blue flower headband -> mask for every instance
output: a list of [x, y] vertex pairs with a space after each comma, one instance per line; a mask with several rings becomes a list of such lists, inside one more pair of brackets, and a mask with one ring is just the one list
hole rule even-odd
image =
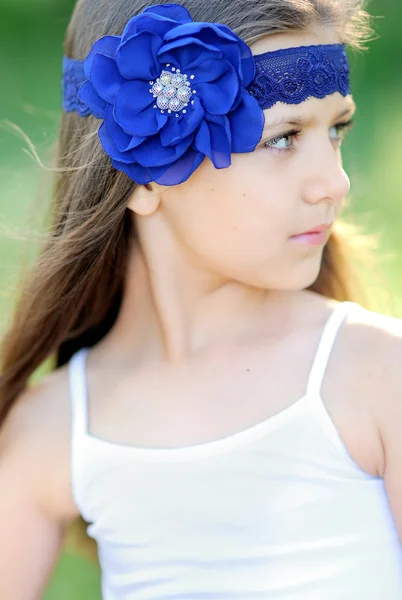
[[193, 22], [186, 8], [176, 4], [164, 4], [147, 8], [128, 22], [121, 36], [106, 36], [96, 41], [84, 62], [63, 57], [63, 107], [66, 112], [76, 111], [81, 116], [91, 115], [103, 120], [98, 133], [103, 149], [110, 156], [113, 167], [124, 172], [138, 184], [147, 184], [153, 181], [166, 186], [176, 185], [186, 181], [208, 156], [217, 170], [231, 166], [231, 153], [252, 153], [261, 140], [265, 119], [263, 111], [280, 102], [298, 104], [310, 97], [322, 98], [337, 91], [346, 96], [349, 92], [349, 66], [344, 44], [303, 46], [253, 55], [248, 45], [224, 24]]

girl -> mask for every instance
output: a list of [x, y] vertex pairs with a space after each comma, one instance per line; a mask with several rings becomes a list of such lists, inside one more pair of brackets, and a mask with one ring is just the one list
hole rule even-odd
[[[0, 538], [7, 541], [0, 556], [0, 597], [5, 600], [32, 600], [41, 597], [70, 527], [79, 518], [98, 547], [104, 600], [221, 599], [397, 600], [402, 594], [401, 388], [402, 321], [363, 308], [352, 292], [341, 214], [351, 184], [342, 166], [341, 145], [356, 108], [350, 90], [345, 45], [357, 48], [368, 32], [368, 16], [359, 0], [230, 0], [187, 0], [179, 5], [126, 0], [79, 0], [67, 32], [63, 79], [63, 105], [53, 223], [48, 240], [25, 286], [2, 348], [0, 467]], [[57, 367], [38, 384], [27, 386], [31, 374], [50, 356]]]

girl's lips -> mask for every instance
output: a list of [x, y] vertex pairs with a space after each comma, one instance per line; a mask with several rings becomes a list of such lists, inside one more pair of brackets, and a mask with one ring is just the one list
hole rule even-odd
[[314, 246], [319, 246], [324, 244], [327, 240], [329, 230], [326, 231], [313, 233], [307, 233], [293, 236], [289, 239], [296, 241], [295, 242], [308, 244]]

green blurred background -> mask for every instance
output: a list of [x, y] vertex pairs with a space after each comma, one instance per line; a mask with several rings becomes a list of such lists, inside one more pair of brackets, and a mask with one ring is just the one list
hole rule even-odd
[[[42, 162], [46, 165], [50, 162], [49, 150], [55, 139], [59, 120], [61, 66], [64, 34], [74, 2], [70, 0], [0, 0], [0, 63], [1, 73], [0, 116], [0, 311], [1, 328], [6, 326], [13, 302], [12, 293], [24, 264], [33, 258], [38, 247], [33, 232], [39, 231], [48, 206], [51, 174], [38, 166], [36, 160], [28, 154], [29, 143], [16, 128], [21, 129], [31, 140]], [[389, 312], [388, 306], [392, 305], [394, 314], [402, 318], [402, 63], [401, 27], [402, 23], [402, 0], [372, 0], [368, 7], [370, 13], [379, 17], [373, 22], [378, 38], [370, 43], [368, 52], [350, 54], [353, 95], [358, 107], [356, 116], [357, 124], [348, 137], [343, 149], [344, 165], [352, 182], [351, 203], [347, 211], [353, 221], [363, 224], [367, 232], [376, 234], [378, 241], [376, 253], [381, 262], [381, 277], [374, 276], [370, 269], [364, 275], [370, 295], [377, 298], [379, 307], [384, 300], [384, 312]], [[99, 570], [83, 558], [64, 552], [56, 568], [45, 596], [45, 600], [91, 600], [100, 597]]]

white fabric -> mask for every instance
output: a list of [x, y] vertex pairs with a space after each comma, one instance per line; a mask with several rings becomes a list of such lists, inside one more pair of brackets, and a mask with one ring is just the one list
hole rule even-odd
[[402, 552], [388, 504], [382, 479], [365, 474], [350, 457], [321, 399], [320, 390], [327, 363], [337, 334], [349, 309], [365, 310], [356, 303], [339, 304], [327, 321], [309, 377], [306, 395], [286, 409], [265, 421], [246, 430], [215, 442], [179, 449], [148, 449], [119, 445], [88, 434], [85, 375], [86, 347], [73, 355], [69, 366], [73, 422], [72, 445], [72, 473], [74, 497], [81, 514], [90, 523], [87, 533], [97, 541], [102, 572], [103, 600], [400, 600], [402, 596]]

